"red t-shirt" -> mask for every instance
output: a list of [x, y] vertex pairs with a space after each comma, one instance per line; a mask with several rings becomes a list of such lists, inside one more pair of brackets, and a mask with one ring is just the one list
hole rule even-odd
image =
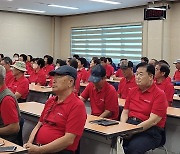
[[86, 76], [87, 70], [86, 72], [85, 68], [83, 68], [77, 71], [77, 76], [79, 76], [80, 80], [80, 81], [84, 79]]
[[32, 67], [31, 62], [26, 62], [27, 75], [28, 73], [29, 75], [33, 72], [33, 68]]
[[13, 73], [12, 70], [8, 70], [6, 73], [5, 82], [7, 87], [9, 87], [10, 86], [14, 79]]
[[137, 87], [135, 87], [129, 91], [129, 94], [126, 100], [125, 104], [124, 109], [128, 109], [129, 111], [128, 117], [135, 117], [140, 119], [143, 121], [149, 119], [151, 113], [155, 114], [161, 117], [163, 117], [162, 118], [158, 124], [156, 125], [162, 128], [164, 128], [166, 120], [167, 107], [168, 105], [166, 98], [165, 93], [161, 90], [153, 83], [150, 88], [143, 92]]
[[45, 73], [47, 78], [49, 77], [49, 72], [53, 71], [55, 69], [53, 64], [49, 65], [47, 63], [47, 65], [43, 67], [43, 69]]
[[[19, 122], [18, 113], [16, 105], [16, 102], [14, 98], [10, 96], [5, 96], [1, 103], [0, 104], [0, 113], [2, 120], [4, 124], [4, 125], [8, 125], [10, 124]], [[5, 88], [6, 90], [6, 88], [5, 84], [4, 86], [0, 88], [0, 94]]]
[[43, 69], [40, 69], [37, 73], [34, 69], [33, 71], [28, 79], [29, 79], [29, 82], [31, 83], [35, 82], [33, 83], [37, 84], [39, 83], [42, 87], [43, 86], [46, 84], [46, 75]]
[[157, 81], [155, 81], [156, 86], [165, 92], [166, 96], [168, 102], [172, 102], [173, 100], [174, 91], [174, 87], [172, 83], [168, 81], [170, 80], [166, 79], [168, 78], [164, 79], [161, 83], [157, 83]]
[[18, 79], [14, 78], [14, 80], [9, 87], [9, 88], [15, 95], [15, 92], [17, 92], [21, 94], [21, 98], [24, 99], [26, 99], [29, 92], [29, 83], [28, 79], [23, 76], [25, 75], [23, 75]]
[[115, 74], [116, 77], [124, 77], [124, 76], [121, 69], [118, 69], [116, 73]]
[[106, 71], [106, 77], [109, 78], [110, 78], [110, 76], [114, 74], [114, 69], [111, 65], [107, 64], [105, 67]]
[[174, 77], [173, 77], [175, 81], [180, 81], [180, 70], [176, 70], [174, 74]]
[[84, 82], [88, 82], [88, 80], [91, 74], [91, 69], [90, 69], [84, 74], [86, 75], [82, 76], [82, 81]]
[[138, 86], [137, 85], [135, 81], [135, 77], [134, 74], [130, 80], [127, 80], [127, 79], [123, 77], [120, 82], [118, 88], [118, 94], [120, 94], [120, 98], [125, 99], [126, 99], [131, 88], [132, 89], [134, 87]]
[[119, 113], [118, 98], [117, 93], [114, 87], [107, 82], [105, 81], [103, 88], [99, 91], [98, 92], [93, 83], [89, 83], [85, 89], [82, 93], [81, 95], [84, 99], [88, 100], [86, 99], [90, 98], [91, 112], [92, 115], [99, 116], [106, 110], [111, 111], [112, 113], [111, 117], [108, 118], [111, 119], [117, 120]]
[[[63, 101], [65, 102], [59, 103], [57, 102], [57, 98], [56, 96], [52, 97], [46, 102], [45, 107], [42, 113], [39, 121], [43, 123], [42, 127], [40, 127], [36, 136], [36, 143], [43, 144], [47, 144], [57, 139], [62, 137], [67, 133], [71, 133], [76, 135], [76, 137], [73, 144], [66, 148], [68, 150], [76, 151], [80, 138], [81, 137], [84, 130], [84, 126], [86, 121], [87, 114], [86, 116], [86, 111], [84, 103], [77, 97], [76, 97], [74, 93], [72, 93]], [[47, 135], [44, 134], [49, 134], [47, 138]]]

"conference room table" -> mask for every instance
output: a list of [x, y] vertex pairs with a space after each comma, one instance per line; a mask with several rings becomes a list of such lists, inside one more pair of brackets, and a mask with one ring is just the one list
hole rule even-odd
[[[179, 144], [180, 134], [180, 108], [170, 107], [168, 107], [167, 110], [167, 119], [165, 128], [166, 134], [166, 141], [165, 145], [169, 153], [170, 152], [172, 154], [180, 154], [180, 148]], [[119, 106], [124, 107], [125, 103], [125, 99], [121, 99], [119, 98], [118, 100]], [[180, 100], [179, 97], [180, 96], [175, 96], [174, 100], [175, 99], [176, 99]], [[160, 149], [156, 149], [153, 153], [155, 153], [159, 154], [159, 150], [157, 153], [156, 151]]]
[[27, 153], [27, 149], [24, 148], [16, 144], [6, 140], [2, 138], [0, 138], [0, 144], [2, 144], [0, 147], [4, 147], [15, 146], [16, 148], [16, 150], [12, 152], [2, 152], [0, 151], [1, 154], [7, 154], [14, 153], [23, 154]]
[[[87, 115], [87, 118], [83, 135], [80, 142], [80, 153], [82, 154], [86, 153], [87, 154], [98, 154], [102, 153], [105, 154], [109, 154], [112, 149], [112, 144], [116, 139], [116, 137], [121, 136], [125, 136], [123, 135], [134, 133], [142, 129], [134, 125], [119, 122], [119, 124], [110, 126], [101, 126], [97, 124], [90, 123], [91, 120], [96, 120], [100, 119], [99, 117], [90, 115]], [[37, 123], [44, 107], [44, 104], [35, 102], [27, 102], [23, 103], [20, 103], [19, 105], [22, 117], [26, 120], [25, 121], [23, 131], [23, 142], [26, 143], [32, 130]]]
[[46, 102], [50, 95], [51, 93], [52, 95], [52, 88], [50, 87], [37, 85], [33, 84], [29, 84], [29, 93], [26, 101], [28, 102], [33, 101], [37, 102], [44, 103]]

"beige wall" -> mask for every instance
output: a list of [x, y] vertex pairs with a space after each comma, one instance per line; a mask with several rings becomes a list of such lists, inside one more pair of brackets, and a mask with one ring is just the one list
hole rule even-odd
[[52, 56], [52, 29], [53, 31], [52, 24], [52, 18], [47, 16], [43, 16], [24, 14], [16, 13], [0, 12], [0, 52], [8, 56], [12, 56], [15, 52], [20, 53], [31, 54], [35, 57], [41, 57], [45, 55], [46, 54], [51, 54]]

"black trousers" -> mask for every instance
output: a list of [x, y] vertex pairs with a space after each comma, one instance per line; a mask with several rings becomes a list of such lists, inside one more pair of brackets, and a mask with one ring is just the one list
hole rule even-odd
[[[145, 131], [134, 135], [129, 139], [125, 139], [123, 145], [123, 149], [124, 147], [125, 154], [143, 154], [148, 151], [155, 148], [159, 147], [162, 139], [162, 131], [164, 130], [156, 126], [154, 126]], [[127, 123], [133, 124], [137, 125], [138, 124], [142, 122], [138, 120], [137, 121], [132, 119], [128, 119]]]

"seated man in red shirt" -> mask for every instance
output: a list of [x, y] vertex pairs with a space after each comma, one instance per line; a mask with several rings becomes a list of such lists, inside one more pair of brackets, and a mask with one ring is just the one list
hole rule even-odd
[[78, 69], [77, 69], [78, 71], [78, 75], [80, 79], [80, 81], [84, 78], [86, 77], [87, 72], [85, 68], [87, 64], [87, 62], [85, 58], [80, 58], [76, 59], [78, 63]]
[[75, 81], [77, 76], [77, 70], [69, 65], [65, 65], [51, 72], [50, 71], [50, 75], [54, 76], [53, 87], [53, 92], [57, 95], [52, 97], [45, 103], [45, 107], [37, 124], [33, 130], [30, 136], [28, 142], [24, 146], [28, 151], [30, 153], [51, 153], [70, 154], [74, 154], [74, 151], [77, 149], [80, 138], [83, 132], [86, 119], [86, 111], [84, 103], [73, 93]]
[[46, 82], [46, 75], [43, 69], [43, 68], [45, 65], [45, 63], [43, 59], [41, 58], [37, 58], [35, 59], [34, 60], [33, 67], [33, 71], [31, 73], [29, 78], [28, 78], [30, 83], [35, 83], [36, 85], [45, 86]]
[[180, 82], [180, 59], [177, 59], [176, 62], [172, 63], [175, 64], [177, 70], [176, 70], [174, 74], [173, 79], [175, 82]]
[[54, 60], [52, 56], [48, 55], [46, 55], [44, 56], [45, 66], [44, 65], [43, 69], [46, 75], [46, 78], [49, 78], [49, 72], [53, 71], [55, 68], [53, 63], [53, 59]]
[[114, 73], [114, 69], [111, 65], [107, 64], [107, 59], [105, 57], [101, 57], [100, 60], [101, 65], [105, 68], [106, 72], [106, 77], [109, 79]]
[[115, 88], [106, 81], [106, 71], [104, 67], [102, 65], [98, 64], [99, 65], [94, 66], [91, 72], [91, 75], [89, 79], [90, 82], [82, 93], [80, 97], [81, 100], [85, 101], [89, 98], [90, 98], [91, 112], [92, 115], [98, 116], [103, 118], [107, 118], [117, 120], [118, 118], [119, 113], [118, 98]]
[[5, 83], [8, 88], [11, 84], [11, 83], [14, 79], [13, 73], [11, 69], [12, 61], [10, 57], [4, 57], [1, 62], [1, 63], [4, 67], [6, 70], [6, 72]]
[[18, 133], [20, 128], [19, 123], [20, 113], [18, 105], [15, 97], [13, 93], [6, 87], [5, 82], [5, 72], [6, 72], [4, 67], [2, 66], [0, 66], [0, 137], [1, 137], [12, 142], [17, 142], [17, 135]]
[[24, 102], [26, 102], [26, 99], [29, 92], [29, 83], [28, 79], [24, 76], [24, 72], [26, 72], [26, 66], [24, 62], [20, 61], [16, 61], [14, 65], [12, 65], [13, 69], [13, 71], [14, 79], [9, 87], [9, 88], [15, 95], [19, 103]]
[[123, 77], [124, 76], [120, 81], [118, 88], [118, 93], [120, 98], [125, 99], [126, 99], [126, 98], [128, 95], [130, 89], [132, 89], [132, 88], [137, 86], [135, 81], [135, 77], [133, 71], [133, 63], [131, 61], [125, 60], [123, 61], [121, 61], [120, 66], [121, 69], [123, 73]]
[[124, 145], [125, 154], [144, 154], [145, 152], [155, 148], [159, 147], [161, 142], [164, 129], [166, 121], [166, 113], [168, 104], [166, 98], [165, 93], [157, 87], [154, 83], [154, 81], [155, 69], [153, 65], [149, 65], [146, 63], [141, 63], [137, 65], [137, 70], [135, 78], [138, 87], [131, 89], [127, 98], [125, 104], [121, 117], [121, 122], [124, 122], [136, 125], [140, 127], [142, 127], [142, 131], [138, 132], [124, 141]]
[[165, 64], [161, 63], [158, 63], [155, 68], [155, 83], [157, 87], [158, 87], [165, 92], [167, 100], [169, 104], [169, 106], [172, 106], [174, 91], [175, 91], [174, 88], [173, 84], [167, 80], [167, 78], [170, 72], [169, 66]]

